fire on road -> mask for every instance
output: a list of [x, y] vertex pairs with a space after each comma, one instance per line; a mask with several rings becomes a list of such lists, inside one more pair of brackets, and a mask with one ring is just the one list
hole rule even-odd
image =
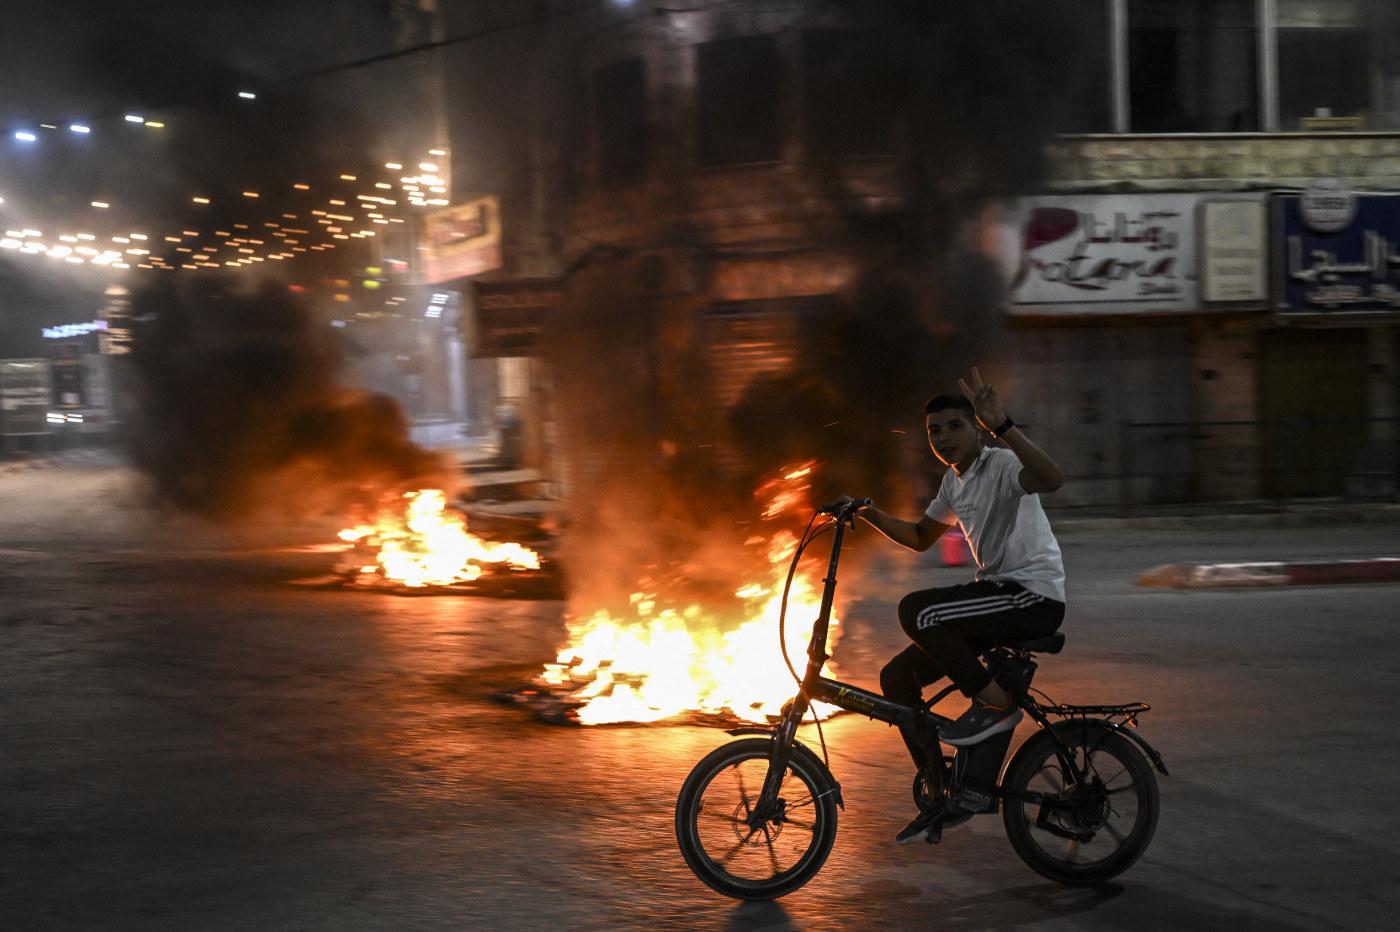
[[[6, 507], [0, 521], [0, 864], [0, 913], [14, 929], [360, 928], [365, 929], [888, 929], [926, 926], [934, 915], [976, 929], [1060, 924], [1079, 928], [1383, 928], [1396, 907], [1393, 892], [1371, 880], [1394, 870], [1395, 817], [1356, 802], [1374, 796], [1371, 775], [1400, 765], [1388, 725], [1397, 710], [1384, 665], [1398, 651], [1393, 584], [1168, 592], [1132, 586], [1141, 569], [1170, 562], [1311, 558], [1386, 552], [1393, 524], [1318, 527], [1301, 536], [1219, 523], [1172, 530], [1088, 527], [1061, 530], [1074, 589], [1066, 652], [1043, 665], [1037, 683], [1078, 702], [1130, 691], [1155, 707], [1145, 732], [1173, 764], [1163, 787], [1163, 819], [1151, 852], [1109, 889], [1074, 890], [1041, 882], [1013, 857], [998, 826], [975, 819], [934, 846], [896, 847], [890, 838], [911, 815], [908, 766], [894, 732], [849, 714], [823, 726], [846, 806], [831, 861], [801, 893], [767, 906], [737, 905], [705, 890], [679, 860], [672, 829], [674, 796], [691, 765], [728, 736], [696, 726], [552, 727], [493, 697], [539, 673], [569, 638], [562, 601], [390, 595], [287, 585], [326, 568], [336, 522], [230, 533], [149, 511], [130, 472], [68, 467], [0, 475]], [[892, 621], [893, 599], [908, 584], [967, 572], [917, 562], [889, 564], [879, 578], [843, 591], [840, 660], [851, 682], [870, 684], [901, 638]], [[1281, 699], [1318, 683], [1304, 704]]]

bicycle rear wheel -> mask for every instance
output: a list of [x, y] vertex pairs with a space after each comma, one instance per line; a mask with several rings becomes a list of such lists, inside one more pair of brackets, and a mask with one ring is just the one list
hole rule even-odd
[[754, 814], [768, 769], [772, 740], [765, 738], [745, 738], [723, 746], [703, 758], [686, 778], [677, 801], [675, 821], [678, 844], [688, 865], [701, 880], [720, 893], [739, 899], [772, 899], [790, 893], [807, 883], [823, 865], [834, 843], [837, 821], [834, 781], [819, 760], [801, 748], [795, 749], [783, 776], [778, 805], [769, 817], [759, 820]]
[[1031, 737], [1012, 758], [1002, 783], [1004, 824], [1012, 846], [1027, 865], [1045, 877], [1066, 884], [1093, 884], [1112, 878], [1131, 866], [1144, 853], [1156, 829], [1160, 807], [1159, 790], [1150, 763], [1132, 742], [1102, 725], [1068, 723], [1054, 726], [1084, 778], [1076, 781], [1050, 731], [1042, 731]]

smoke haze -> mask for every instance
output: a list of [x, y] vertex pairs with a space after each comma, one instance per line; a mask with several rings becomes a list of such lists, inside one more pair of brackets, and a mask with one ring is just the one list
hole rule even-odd
[[[803, 164], [818, 177], [836, 222], [823, 218], [805, 242], [837, 246], [856, 261], [848, 291], [798, 313], [791, 364], [779, 372], [755, 375], [732, 410], [713, 412], [702, 336], [658, 301], [650, 306], [624, 272], [626, 260], [598, 248], [583, 258], [570, 279], [572, 314], [555, 354], [566, 445], [577, 462], [573, 482], [576, 504], [567, 552], [578, 604], [615, 602], [638, 587], [638, 574], [671, 578], [680, 589], [723, 594], [753, 579], [756, 557], [745, 543], [762, 524], [752, 490], [785, 468], [814, 459], [819, 463], [810, 493], [814, 504], [842, 493], [873, 496], [889, 510], [908, 516], [922, 510], [941, 473], [924, 439], [922, 404], [931, 395], [952, 390], [974, 364], [994, 379], [1005, 355], [1002, 273], [978, 245], [985, 218], [999, 199], [1034, 190], [1047, 169], [1044, 146], [1087, 79], [1068, 56], [1086, 4], [1019, 2], [948, 4], [895, 0], [886, 4], [844, 3], [859, 22], [878, 8], [890, 69], [885, 90], [895, 100], [902, 142], [896, 157], [899, 198], [873, 198], [837, 164]], [[700, 263], [725, 260], [722, 251], [707, 243], [707, 231], [680, 229], [675, 239], [692, 241]], [[695, 199], [683, 171], [671, 179], [678, 205]]]
[[341, 384], [341, 349], [330, 326], [282, 286], [269, 282], [236, 284], [221, 278], [192, 275], [133, 294], [131, 310], [136, 329], [131, 358], [134, 417], [129, 439], [134, 463], [151, 479], [157, 498], [180, 509], [221, 520], [272, 515], [306, 516], [376, 504], [381, 495], [431, 487], [453, 493], [455, 478], [448, 462], [410, 442], [407, 420], [394, 399], [356, 390]]

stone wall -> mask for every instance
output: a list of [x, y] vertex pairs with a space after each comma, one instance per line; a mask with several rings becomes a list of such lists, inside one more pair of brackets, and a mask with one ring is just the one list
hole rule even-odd
[[1400, 134], [1356, 133], [1266, 135], [1261, 134], [1168, 136], [1062, 136], [1048, 146], [1054, 167], [1050, 187], [1054, 192], [1087, 191], [1120, 192], [1170, 190], [1251, 190], [1301, 187], [1318, 176], [1336, 175], [1347, 179], [1356, 189], [1378, 191], [1400, 190]]

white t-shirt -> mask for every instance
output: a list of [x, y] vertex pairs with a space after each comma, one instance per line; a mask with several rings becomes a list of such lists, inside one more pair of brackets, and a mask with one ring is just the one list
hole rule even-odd
[[1037, 495], [1025, 493], [1018, 480], [1023, 465], [1011, 450], [987, 447], [963, 475], [949, 467], [938, 493], [926, 511], [927, 516], [940, 524], [960, 524], [979, 569], [975, 578], [992, 581], [1015, 581], [1032, 592], [1061, 602], [1065, 602], [1064, 571], [1061, 552]]

